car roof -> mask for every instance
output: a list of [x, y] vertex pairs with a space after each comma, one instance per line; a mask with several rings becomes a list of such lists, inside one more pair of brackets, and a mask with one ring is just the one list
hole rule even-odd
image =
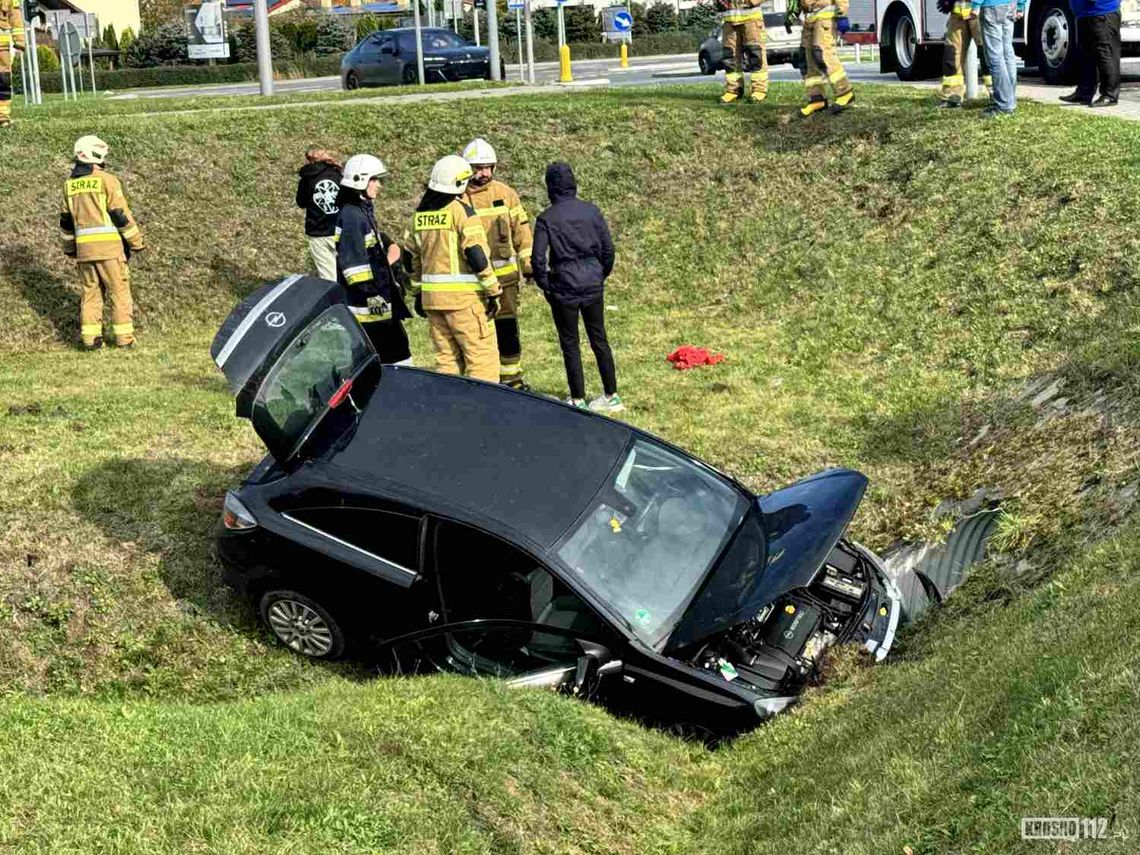
[[542, 397], [483, 382], [406, 367], [384, 365], [378, 386], [368, 401], [351, 440], [323, 460], [365, 478], [372, 476], [403, 484], [420, 494], [434, 497], [443, 505], [464, 507], [477, 516], [493, 519], [546, 549], [552, 547], [579, 516], [616, 467], [633, 433], [628, 426]]

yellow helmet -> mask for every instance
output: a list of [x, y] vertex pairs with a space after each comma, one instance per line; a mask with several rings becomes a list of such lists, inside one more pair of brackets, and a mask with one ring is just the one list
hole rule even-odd
[[104, 163], [109, 151], [109, 145], [99, 137], [92, 135], [85, 135], [77, 140], [74, 146], [74, 154], [75, 160], [81, 163], [100, 165]]
[[428, 184], [429, 189], [440, 192], [453, 195], [460, 195], [465, 191], [469, 180], [473, 174], [471, 167], [462, 157], [455, 155], [448, 155], [437, 161], [432, 170]]

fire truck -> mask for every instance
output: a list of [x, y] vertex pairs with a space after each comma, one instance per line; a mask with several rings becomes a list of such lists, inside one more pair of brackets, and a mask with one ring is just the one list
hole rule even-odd
[[[849, 42], [878, 44], [880, 48], [881, 70], [885, 73], [894, 72], [902, 80], [908, 81], [932, 78], [940, 75], [941, 49], [948, 15], [938, 11], [937, 0], [851, 0], [849, 17], [852, 27], [845, 40]], [[1076, 22], [1068, 0], [1028, 0], [1024, 18], [1015, 25], [1015, 50], [1028, 66], [1036, 67], [1049, 84], [1071, 83], [1075, 81]], [[1123, 55], [1140, 55], [1140, 0], [1121, 0], [1121, 38]]]

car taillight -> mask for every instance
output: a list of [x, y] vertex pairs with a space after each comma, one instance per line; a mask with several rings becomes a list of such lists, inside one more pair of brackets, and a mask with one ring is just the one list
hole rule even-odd
[[241, 502], [232, 491], [226, 493], [223, 509], [223, 523], [226, 528], [232, 530], [244, 530], [253, 528], [257, 526], [257, 520], [252, 514]]

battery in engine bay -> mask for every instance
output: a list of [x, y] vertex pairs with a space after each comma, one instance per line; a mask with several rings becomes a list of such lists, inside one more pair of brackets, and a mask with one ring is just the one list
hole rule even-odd
[[845, 574], [828, 564], [824, 566], [824, 572], [818, 579], [818, 585], [828, 591], [857, 601], [861, 600], [866, 589], [866, 583]]

